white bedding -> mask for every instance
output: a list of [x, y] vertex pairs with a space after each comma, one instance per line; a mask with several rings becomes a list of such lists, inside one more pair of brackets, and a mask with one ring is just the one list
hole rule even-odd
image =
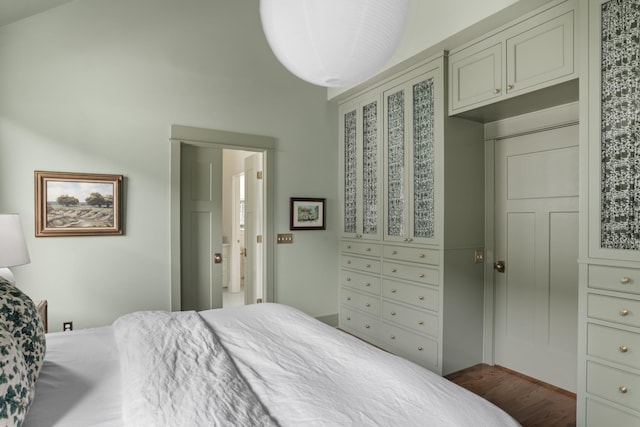
[[[292, 308], [276, 304], [259, 304], [239, 308], [206, 311], [198, 313], [211, 328], [229, 354], [239, 372], [274, 420], [281, 426], [393, 426], [511, 427], [518, 425], [513, 419], [489, 402], [410, 362], [377, 349], [351, 336], [336, 330]], [[43, 370], [36, 386], [36, 397], [24, 427], [63, 426], [122, 426], [120, 369], [111, 327], [84, 332], [49, 334], [47, 340], [48, 349]], [[77, 344], [80, 352], [71, 357], [66, 353]], [[63, 368], [68, 362], [74, 366]], [[69, 386], [71, 391], [61, 392]], [[90, 361], [99, 365], [93, 368]]]

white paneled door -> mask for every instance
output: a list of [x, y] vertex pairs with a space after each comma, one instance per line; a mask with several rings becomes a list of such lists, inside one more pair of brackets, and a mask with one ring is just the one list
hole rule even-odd
[[263, 179], [263, 155], [260, 153], [245, 157], [245, 245], [246, 249], [245, 270], [245, 304], [251, 304], [264, 301], [264, 242]]
[[181, 264], [181, 310], [202, 310], [222, 307], [222, 148], [202, 147], [183, 144], [181, 150]]
[[503, 271], [498, 267], [494, 272], [496, 294], [495, 309], [495, 363], [570, 391], [576, 392], [578, 288], [578, 127], [574, 125], [498, 140], [495, 145], [495, 260], [504, 263]]

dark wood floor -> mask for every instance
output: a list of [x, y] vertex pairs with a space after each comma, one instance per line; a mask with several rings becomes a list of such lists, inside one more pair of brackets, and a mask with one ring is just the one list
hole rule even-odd
[[487, 399], [508, 413], [525, 427], [576, 427], [576, 400], [575, 395], [571, 393], [501, 367], [480, 364], [446, 376], [451, 381]]

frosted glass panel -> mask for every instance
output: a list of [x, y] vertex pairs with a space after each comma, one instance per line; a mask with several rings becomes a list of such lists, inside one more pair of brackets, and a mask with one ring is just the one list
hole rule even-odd
[[378, 186], [377, 179], [378, 155], [377, 157], [378, 143], [378, 129], [377, 102], [373, 102], [364, 106], [363, 111], [363, 186], [363, 234], [377, 234], [377, 219], [378, 215], [377, 208], [377, 190]]
[[638, 116], [640, 105], [640, 58], [638, 54], [638, 40], [640, 40], [640, 0], [613, 0], [602, 4], [601, 91], [601, 222], [601, 244], [602, 248], [621, 249], [640, 249], [640, 123]]
[[387, 233], [391, 236], [405, 236], [403, 217], [405, 205], [404, 198], [404, 184], [403, 180], [404, 172], [404, 153], [405, 149], [404, 140], [404, 91], [400, 91], [388, 96], [388, 115], [387, 119], [388, 123], [387, 170], [388, 177], [387, 200]]
[[344, 114], [344, 211], [344, 232], [349, 233], [356, 233], [356, 224], [357, 204], [356, 200], [357, 192], [356, 190], [357, 150], [356, 142], [357, 138], [357, 111], [353, 110]]
[[413, 125], [414, 132], [413, 141], [413, 156], [414, 208], [414, 222], [413, 233], [414, 237], [430, 238], [434, 236], [434, 178], [435, 174], [434, 167], [435, 162], [434, 143], [434, 96], [433, 92], [434, 84], [433, 79], [428, 79], [413, 86], [413, 106], [414, 110]]

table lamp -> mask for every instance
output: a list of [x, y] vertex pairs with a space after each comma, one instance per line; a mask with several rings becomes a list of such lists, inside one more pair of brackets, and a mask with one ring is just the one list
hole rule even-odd
[[29, 263], [30, 259], [25, 240], [22, 226], [19, 215], [15, 214], [0, 214], [0, 276], [8, 280], [11, 284], [15, 284], [15, 277], [8, 267], [21, 265]]

